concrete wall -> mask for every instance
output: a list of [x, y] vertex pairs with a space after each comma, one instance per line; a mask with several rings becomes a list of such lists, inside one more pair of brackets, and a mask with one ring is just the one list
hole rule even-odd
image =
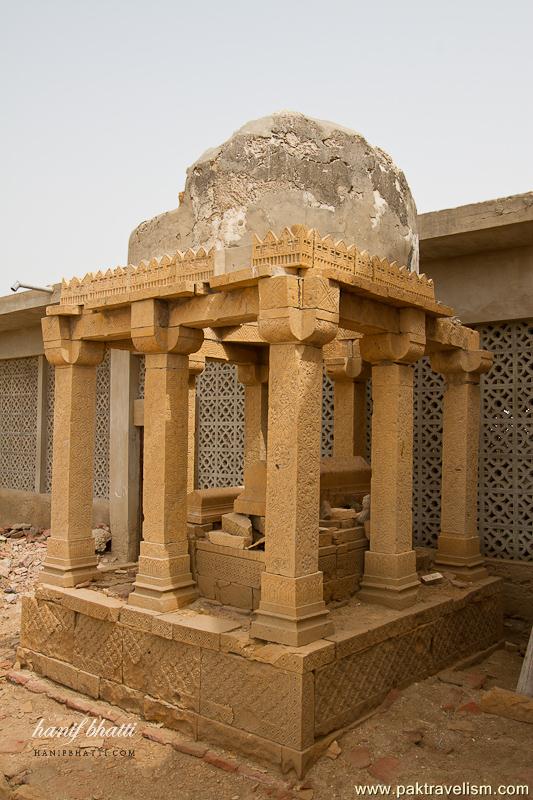
[[44, 352], [41, 327], [39, 323], [23, 329], [12, 330], [8, 330], [0, 332], [0, 360], [7, 359], [21, 358], [42, 355]]
[[462, 321], [468, 323], [497, 322], [533, 318], [533, 191], [519, 195], [418, 215], [420, 242], [420, 270], [434, 279], [438, 299], [452, 306]]
[[438, 299], [453, 307], [462, 322], [470, 324], [528, 318], [533, 317], [533, 246], [516, 247], [435, 259], [422, 258], [420, 270], [434, 279]]
[[[0, 487], [0, 526], [4, 527], [10, 524], [22, 522], [30, 523], [35, 526], [46, 529], [50, 527], [50, 506], [51, 496], [47, 494], [42, 494], [9, 489]], [[93, 524], [105, 523], [109, 525], [109, 501], [101, 499], [93, 499]]]

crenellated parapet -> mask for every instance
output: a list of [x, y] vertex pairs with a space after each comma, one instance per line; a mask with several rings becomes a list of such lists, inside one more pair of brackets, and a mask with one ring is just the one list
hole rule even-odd
[[278, 236], [270, 230], [263, 239], [254, 236], [252, 251], [252, 267], [257, 268], [271, 266], [276, 266], [288, 269], [314, 269], [339, 271], [370, 282], [374, 285], [393, 290], [401, 290], [415, 300], [421, 298], [435, 302], [434, 282], [424, 274], [419, 275], [407, 267], [357, 248], [356, 244], [346, 244], [343, 240], [335, 241], [328, 235], [323, 237], [317, 230], [301, 225], [293, 225], [282, 230]]
[[68, 281], [62, 280], [60, 305], [88, 305], [108, 300], [116, 304], [124, 296], [125, 301], [144, 299], [150, 296], [165, 295], [183, 284], [206, 282], [214, 273], [214, 249], [207, 251], [202, 247], [197, 250], [179, 251], [172, 256], [166, 255], [146, 261], [141, 261], [138, 266], [130, 265], [87, 274], [81, 279], [75, 277]]

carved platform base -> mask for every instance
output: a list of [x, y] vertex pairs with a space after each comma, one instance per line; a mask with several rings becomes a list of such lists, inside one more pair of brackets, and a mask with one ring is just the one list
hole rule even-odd
[[[276, 646], [251, 638], [239, 619], [205, 614], [186, 612], [162, 613], [140, 609], [91, 590], [40, 586], [34, 597], [23, 597], [21, 640], [18, 656], [22, 666], [94, 698], [99, 698], [191, 736], [236, 751], [251, 759], [302, 776], [324, 748], [328, 735], [343, 728], [380, 703], [393, 687], [401, 687], [420, 680], [497, 643], [503, 636], [502, 581], [488, 578], [469, 588], [423, 589], [423, 601], [403, 611], [356, 603], [338, 610], [338, 631], [304, 647]], [[336, 609], [329, 614], [335, 627]]]

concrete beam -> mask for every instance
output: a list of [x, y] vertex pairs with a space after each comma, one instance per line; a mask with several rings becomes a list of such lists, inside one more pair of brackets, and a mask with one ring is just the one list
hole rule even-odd
[[425, 262], [429, 259], [448, 257], [533, 244], [533, 192], [521, 194], [419, 215], [418, 220], [420, 244], [421, 270], [431, 275], [431, 270]]

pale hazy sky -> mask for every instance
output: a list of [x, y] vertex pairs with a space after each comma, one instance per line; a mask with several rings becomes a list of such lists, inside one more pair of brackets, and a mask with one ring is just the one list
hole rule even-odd
[[44, 283], [125, 262], [129, 232], [141, 221], [176, 206], [187, 168], [206, 148], [219, 144], [246, 121], [282, 109], [293, 109], [361, 131], [371, 143], [386, 149], [405, 172], [421, 212], [533, 190], [533, 69], [532, 64], [533, 2], [529, 0], [365, 0], [291, 1], [225, 0], [221, 2], [162, 0], [0, 0], [0, 84], [1, 88], [0, 205], [1, 262], [0, 295], [8, 293], [13, 280]]

